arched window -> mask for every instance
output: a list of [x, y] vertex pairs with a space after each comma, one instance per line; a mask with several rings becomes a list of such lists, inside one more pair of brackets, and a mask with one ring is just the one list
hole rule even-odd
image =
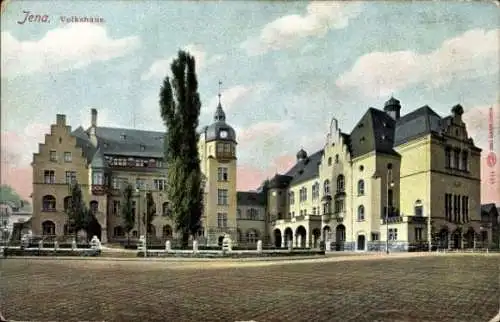
[[328, 159], [328, 166], [331, 166], [332, 164], [332, 159], [330, 156]]
[[90, 208], [91, 212], [95, 214], [96, 212], [97, 214], [98, 208], [98, 202], [94, 200], [90, 202]]
[[162, 229], [162, 234], [163, 238], [171, 238], [172, 236], [172, 229], [170, 225], [164, 225]]
[[365, 210], [363, 205], [361, 205], [358, 207], [357, 220], [360, 221], [364, 221], [365, 219]]
[[312, 199], [315, 199], [319, 198], [319, 184], [320, 183], [316, 182], [312, 185]]
[[337, 178], [337, 192], [344, 192], [345, 188], [345, 180], [343, 175], [341, 173]]
[[42, 210], [46, 212], [51, 212], [56, 211], [56, 199], [54, 196], [50, 195], [47, 195], [42, 198]]
[[358, 183], [358, 195], [364, 195], [365, 191], [365, 189], [364, 180], [359, 180]]
[[335, 156], [335, 163], [338, 164], [339, 162], [339, 156], [337, 153]]
[[324, 195], [329, 195], [330, 193], [330, 182], [327, 178], [324, 182]]
[[162, 207], [162, 215], [164, 216], [168, 216], [170, 215], [169, 208], [169, 203], [167, 202], [163, 202]]
[[70, 196], [68, 196], [64, 198], [64, 210], [66, 213], [71, 206], [71, 203], [72, 197]]
[[55, 223], [49, 220], [42, 222], [42, 234], [45, 236], [51, 236], [55, 235]]

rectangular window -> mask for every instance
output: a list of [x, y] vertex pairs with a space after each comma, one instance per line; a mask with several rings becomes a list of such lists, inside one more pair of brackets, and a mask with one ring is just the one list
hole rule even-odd
[[451, 168], [451, 149], [450, 147], [446, 147], [445, 152], [445, 164], [446, 168]]
[[120, 201], [116, 200], [114, 200], [113, 203], [113, 214], [115, 215], [119, 215], [120, 213]]
[[218, 181], [224, 182], [228, 181], [228, 168], [223, 167], [219, 167], [218, 170]]
[[223, 153], [224, 149], [224, 144], [220, 143], [218, 143], [216, 147], [217, 153], [217, 154], [222, 153]]
[[469, 197], [465, 196], [462, 196], [462, 212], [463, 222], [467, 222], [469, 221], [468, 214], [469, 213], [468, 210], [469, 205], [468, 200], [469, 202]]
[[422, 217], [423, 215], [423, 206], [419, 205], [417, 206], [415, 206], [414, 213], [415, 211], [415, 216], [418, 217]]
[[398, 233], [396, 228], [392, 228], [390, 229], [389, 230], [389, 240], [396, 241], [398, 238], [397, 232]]
[[44, 183], [47, 184], [54, 184], [56, 183], [55, 172], [56, 171], [50, 170], [45, 170], [44, 173]]
[[415, 240], [418, 241], [422, 241], [422, 235], [423, 229], [419, 227], [417, 227], [413, 230], [415, 231]]
[[453, 221], [456, 222], [457, 222], [458, 218], [458, 197], [457, 195], [453, 195]]
[[457, 197], [457, 222], [460, 222], [461, 218], [461, 197], [459, 194]]
[[468, 153], [467, 151], [463, 151], [462, 154], [462, 170], [467, 171], [468, 171]]
[[135, 182], [136, 189], [142, 190], [145, 189], [145, 180], [141, 178], [136, 178], [136, 184]]
[[218, 189], [218, 205], [228, 205], [228, 190], [226, 189]]
[[137, 205], [136, 201], [132, 201], [132, 211], [134, 218], [136, 215], [136, 211]]
[[459, 169], [460, 155], [460, 151], [459, 149], [455, 149], [454, 151], [453, 160], [453, 167], [457, 169]]
[[371, 240], [374, 241], [378, 241], [379, 239], [379, 234], [377, 233], [371, 233]]
[[95, 185], [103, 185], [104, 183], [104, 174], [101, 172], [94, 172], [93, 175], [92, 180], [92, 184]]
[[225, 143], [224, 146], [224, 153], [226, 154], [230, 154], [231, 152], [231, 145], [229, 143]]
[[66, 171], [65, 174], [65, 183], [68, 184], [74, 183], [76, 180], [76, 171]]
[[392, 208], [393, 204], [393, 191], [392, 189], [388, 189], [388, 200], [389, 208]]
[[153, 183], [155, 191], [165, 191], [166, 189], [166, 179], [154, 179]]
[[49, 155], [50, 159], [50, 161], [54, 162], [57, 161], [57, 152], [55, 150], [51, 150]]
[[64, 152], [64, 161], [67, 162], [72, 162], [72, 153], [70, 152]]
[[218, 213], [217, 216], [217, 223], [219, 228], [223, 228], [227, 227], [227, 213]]

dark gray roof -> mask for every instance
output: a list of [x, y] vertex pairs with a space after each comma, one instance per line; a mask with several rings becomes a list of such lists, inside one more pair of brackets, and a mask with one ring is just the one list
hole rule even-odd
[[349, 149], [353, 158], [375, 151], [375, 152], [396, 155], [400, 155], [393, 149], [394, 139], [394, 135], [395, 121], [386, 112], [370, 107], [360, 120], [356, 125], [349, 136]]
[[237, 194], [237, 203], [238, 205], [249, 206], [265, 206], [266, 204], [266, 198], [265, 194], [261, 192], [245, 191], [238, 191]]
[[[226, 123], [226, 118], [225, 113], [220, 102], [219, 103], [214, 114], [214, 123], [208, 126], [203, 129], [206, 135], [205, 139], [207, 142], [216, 140], [223, 141], [227, 141], [236, 142], [236, 133], [234, 129], [230, 125]], [[221, 137], [221, 131], [225, 131], [226, 135]]]
[[318, 177], [319, 173], [319, 166], [324, 150], [320, 150], [303, 159], [298, 160], [296, 164], [289, 170], [284, 175], [292, 178], [289, 184], [292, 185], [298, 184], [312, 179]]
[[136, 130], [132, 129], [101, 127], [96, 127], [96, 134], [98, 141], [99, 154], [96, 155], [97, 150], [92, 144], [89, 138], [89, 130], [84, 130], [81, 126], [72, 132], [72, 135], [76, 137], [78, 146], [82, 148], [88, 161], [97, 167], [103, 162], [104, 155], [134, 156], [141, 157], [162, 158], [164, 154], [164, 132]]
[[489, 213], [494, 210], [498, 211], [498, 210], [495, 203], [489, 203], [487, 204], [482, 204], [481, 207], [481, 212]]
[[88, 136], [87, 132], [80, 126], [72, 132], [72, 134], [76, 139], [76, 145], [82, 149], [84, 157], [86, 158], [88, 163], [90, 163], [91, 162], [96, 151], [96, 149], [91, 143]]
[[293, 177], [292, 177], [285, 175], [276, 174], [269, 182], [268, 187], [270, 189], [282, 189], [287, 188], [291, 181], [292, 181]]
[[[396, 121], [396, 129], [395, 133], [394, 146], [400, 145], [419, 137], [433, 133], [440, 133], [443, 126], [443, 121], [440, 116], [429, 107], [426, 105], [411, 112], [405, 115]], [[444, 122], [449, 122], [452, 117], [444, 118]]]

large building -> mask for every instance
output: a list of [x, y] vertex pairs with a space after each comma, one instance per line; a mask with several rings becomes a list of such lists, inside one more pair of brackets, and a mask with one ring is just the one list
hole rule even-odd
[[[460, 105], [452, 107], [452, 115], [442, 118], [426, 105], [404, 116], [400, 116], [401, 104], [392, 97], [381, 110], [370, 107], [350, 133], [342, 132], [336, 119], [332, 119], [323, 149], [310, 154], [301, 149], [297, 154], [296, 164], [286, 172], [265, 181], [257, 191], [236, 192], [237, 172], [237, 134], [228, 123], [220, 101], [216, 109], [213, 123], [201, 130], [199, 145], [201, 167], [205, 181], [203, 228], [197, 237], [203, 244], [220, 244], [223, 234], [230, 234], [235, 242], [255, 244], [258, 239], [283, 248], [291, 243], [296, 247], [318, 247], [320, 240], [329, 241], [336, 249], [355, 250], [379, 249], [388, 237], [392, 249], [408, 249], [409, 245], [429, 240], [429, 226], [433, 237], [444, 247], [472, 247], [480, 240], [491, 239], [487, 224], [481, 220], [480, 191], [480, 149], [475, 146], [462, 119], [463, 109]], [[33, 159], [33, 230], [35, 234], [63, 235], [68, 233], [68, 220], [65, 211], [69, 201], [69, 185], [76, 179], [83, 188], [84, 196], [97, 219], [90, 232], [99, 236], [103, 242], [124, 240], [125, 236], [120, 211], [121, 189], [126, 181], [135, 185], [134, 205], [137, 216], [145, 210], [145, 192], [152, 191], [158, 214], [149, 230], [158, 239], [172, 238], [176, 234], [165, 192], [168, 183], [163, 162], [163, 133], [128, 129], [98, 127], [97, 110], [92, 109], [90, 127], [71, 130], [64, 115], [59, 115]], [[132, 237], [143, 235], [147, 228], [137, 219]]]

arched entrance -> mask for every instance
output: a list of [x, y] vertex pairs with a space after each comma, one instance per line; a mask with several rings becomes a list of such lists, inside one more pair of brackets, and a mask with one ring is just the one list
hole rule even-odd
[[306, 247], [306, 238], [307, 232], [304, 226], [299, 226], [298, 228], [297, 226], [296, 232], [297, 240], [296, 238], [297, 243], [297, 247], [304, 248]]
[[447, 227], [443, 227], [439, 232], [437, 236], [438, 241], [438, 245], [439, 249], [448, 249], [449, 233], [449, 231]]
[[344, 225], [342, 224], [341, 224], [336, 227], [335, 240], [335, 249], [338, 251], [344, 250], [344, 244], [346, 236], [346, 229]]
[[293, 233], [292, 229], [288, 227], [288, 228], [285, 229], [285, 245], [282, 246], [288, 247], [289, 243], [292, 243], [293, 246]]
[[315, 248], [319, 247], [319, 242], [321, 238], [321, 232], [319, 228], [315, 228], [314, 230], [313, 228], [312, 234], [313, 236], [312, 247]]
[[474, 248], [474, 241], [475, 233], [473, 228], [471, 226], [467, 231], [464, 236], [464, 248]]
[[87, 233], [87, 239], [90, 239], [94, 237], [92, 236], [97, 236], [101, 241], [101, 226], [95, 216], [92, 216], [88, 226]]
[[323, 227], [323, 240], [328, 241], [330, 241], [331, 237], [331, 230], [330, 226], [327, 226]]
[[279, 229], [275, 229], [274, 232], [274, 243], [276, 248], [281, 248], [282, 246], [282, 235], [280, 230]]
[[360, 251], [364, 251], [366, 246], [366, 239], [365, 235], [358, 235], [357, 240], [357, 250]]
[[461, 230], [458, 228], [453, 232], [452, 237], [452, 245], [451, 245], [453, 249], [461, 249], [462, 247], [462, 239], [461, 241], [462, 235]]
[[47, 220], [42, 223], [42, 234], [45, 236], [51, 236], [55, 235], [55, 223], [49, 220]]
[[172, 237], [172, 229], [170, 225], [164, 225], [162, 228], [162, 235], [164, 239], [171, 239]]

